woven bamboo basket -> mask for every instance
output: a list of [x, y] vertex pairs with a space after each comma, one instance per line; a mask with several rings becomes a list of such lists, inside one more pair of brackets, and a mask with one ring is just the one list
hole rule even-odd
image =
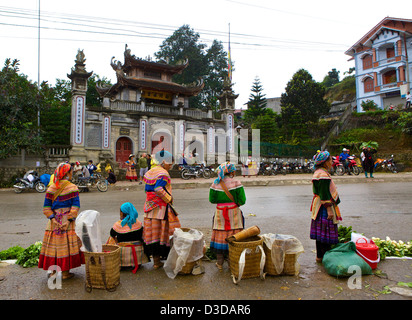
[[90, 292], [92, 288], [103, 289], [110, 291], [115, 291], [120, 282], [120, 247], [116, 245], [102, 245], [102, 252], [83, 252], [85, 257], [86, 275], [86, 291]]
[[[237, 284], [241, 278], [249, 278], [262, 277], [263, 270], [261, 268], [262, 254], [264, 254], [260, 248], [262, 247], [263, 239], [259, 236], [255, 236], [239, 241], [229, 241], [229, 260], [230, 268], [234, 282]], [[246, 251], [245, 258], [245, 265], [242, 273], [240, 278], [239, 262], [242, 252], [246, 249], [250, 249]]]
[[263, 245], [264, 251], [266, 255], [265, 267], [264, 270], [266, 274], [273, 275], [297, 275], [299, 271], [299, 266], [297, 262], [298, 256], [298, 254], [285, 254], [284, 266], [282, 272], [278, 273], [273, 263], [271, 256], [271, 248], [270, 250], [264, 242]]

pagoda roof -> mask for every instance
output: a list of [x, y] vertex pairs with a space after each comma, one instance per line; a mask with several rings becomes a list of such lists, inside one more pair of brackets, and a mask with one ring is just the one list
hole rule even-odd
[[175, 94], [180, 94], [186, 96], [194, 96], [200, 93], [204, 86], [203, 80], [200, 79], [198, 82], [187, 85], [181, 85], [176, 83], [157, 80], [145, 78], [123, 77], [118, 77], [118, 82], [114, 85], [110, 87], [102, 87], [97, 84], [96, 88], [98, 92], [101, 96], [113, 96], [124, 88], [126, 87], [139, 89], [141, 90], [145, 89], [156, 90], [164, 92], [169, 92]]
[[129, 88], [155, 90], [188, 96], [195, 96], [205, 87], [202, 79], [194, 83], [186, 85], [183, 85], [168, 81], [157, 79], [128, 76], [133, 73], [129, 71], [135, 69], [157, 71], [165, 73], [174, 74], [181, 73], [189, 64], [188, 59], [175, 65], [171, 65], [163, 61], [155, 62], [138, 58], [132, 55], [126, 43], [124, 55], [125, 60], [123, 64], [112, 57], [111, 66], [115, 70], [117, 78], [117, 83], [112, 86], [96, 86], [98, 93], [102, 96], [113, 96], [127, 86]]

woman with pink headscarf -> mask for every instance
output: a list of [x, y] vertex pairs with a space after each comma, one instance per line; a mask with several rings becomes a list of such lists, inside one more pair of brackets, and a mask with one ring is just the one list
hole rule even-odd
[[210, 246], [211, 250], [216, 253], [217, 259], [216, 265], [219, 270], [223, 270], [224, 257], [228, 255], [229, 247], [225, 239], [243, 230], [244, 228], [244, 218], [240, 206], [244, 205], [246, 201], [245, 192], [243, 186], [238, 180], [234, 179], [236, 169], [235, 165], [229, 162], [225, 162], [219, 166], [217, 170], [218, 176], [210, 187], [209, 200], [211, 203], [216, 204], [216, 210], [213, 219], [213, 224], [211, 241]]
[[71, 165], [67, 163], [62, 163], [56, 169], [54, 175], [54, 183], [47, 189], [43, 209], [43, 214], [47, 217], [48, 221], [44, 236], [40, 254], [38, 267], [48, 271], [51, 266], [58, 266], [62, 272], [62, 279], [70, 279], [74, 274], [70, 273], [70, 269], [81, 266], [84, 262], [84, 256], [80, 249], [82, 244], [75, 232], [75, 220], [78, 214], [80, 206], [79, 193], [77, 186], [71, 183], [73, 169]]

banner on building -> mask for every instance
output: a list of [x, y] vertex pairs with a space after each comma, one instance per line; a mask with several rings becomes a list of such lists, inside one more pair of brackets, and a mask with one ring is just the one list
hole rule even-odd
[[76, 144], [83, 144], [83, 139], [84, 131], [83, 133], [84, 123], [84, 104], [85, 100], [84, 97], [78, 96], [76, 99], [75, 123], [74, 142]]
[[140, 149], [142, 150], [146, 150], [147, 144], [147, 120], [140, 120]]
[[179, 148], [180, 152], [184, 153], [185, 143], [185, 124], [181, 123], [179, 127]]
[[105, 116], [103, 120], [103, 148], [105, 149], [109, 149], [110, 147], [110, 139], [111, 125], [110, 118], [109, 116]]

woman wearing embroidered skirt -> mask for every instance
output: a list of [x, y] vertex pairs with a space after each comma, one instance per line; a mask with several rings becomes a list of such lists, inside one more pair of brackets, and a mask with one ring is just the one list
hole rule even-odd
[[47, 270], [52, 266], [57, 266], [61, 268], [63, 280], [73, 277], [73, 273], [70, 273], [70, 269], [81, 266], [84, 262], [84, 256], [80, 249], [82, 244], [75, 232], [75, 222], [80, 206], [79, 194], [77, 186], [68, 181], [72, 179], [72, 168], [70, 164], [66, 163], [62, 163], [56, 169], [54, 175], [54, 183], [47, 189], [43, 209], [43, 213], [48, 219], [46, 230], [44, 236], [40, 254], [38, 267]]
[[209, 201], [212, 203], [217, 205], [213, 219], [212, 233], [210, 247], [212, 251], [216, 253], [217, 257], [217, 261], [216, 265], [220, 271], [222, 270], [225, 257], [228, 255], [229, 247], [225, 239], [243, 230], [244, 228], [244, 218], [242, 212], [239, 207], [245, 204], [246, 198], [243, 186], [238, 180], [234, 179], [236, 169], [235, 165], [227, 162], [220, 165], [217, 170], [218, 177], [210, 187], [209, 196]]
[[126, 179], [131, 181], [131, 183], [134, 179], [137, 183], [138, 180], [136, 168], [136, 163], [134, 159], [134, 155], [132, 154], [129, 155], [129, 160], [125, 162], [125, 163], [127, 167], [126, 175]]
[[321, 263], [325, 252], [331, 249], [331, 245], [338, 243], [338, 222], [342, 220], [338, 205], [341, 202], [335, 185], [331, 178], [329, 171], [332, 166], [332, 159], [328, 151], [318, 152], [315, 158], [315, 171], [312, 178], [313, 192], [314, 196], [312, 201], [311, 208], [312, 216], [310, 234], [310, 238], [316, 241], [316, 252], [317, 254], [316, 261]]
[[163, 266], [161, 259], [166, 259], [170, 250], [170, 243], [169, 239], [173, 234], [175, 228], [180, 228], [180, 223], [177, 214], [171, 206], [173, 202], [171, 180], [168, 170], [173, 166], [173, 156], [167, 151], [160, 151], [155, 154], [157, 165], [148, 171], [144, 176], [143, 180], [145, 184], [146, 200], [144, 206], [144, 222], [143, 237], [146, 247], [146, 252], [153, 257], [154, 269], [157, 269]]
[[135, 273], [141, 264], [148, 262], [148, 259], [144, 252], [143, 233], [143, 225], [138, 219], [138, 212], [132, 203], [126, 202], [121, 205], [120, 210], [120, 220], [114, 223], [110, 231], [110, 236], [106, 244], [115, 244], [121, 247], [121, 267], [134, 267], [133, 273]]

